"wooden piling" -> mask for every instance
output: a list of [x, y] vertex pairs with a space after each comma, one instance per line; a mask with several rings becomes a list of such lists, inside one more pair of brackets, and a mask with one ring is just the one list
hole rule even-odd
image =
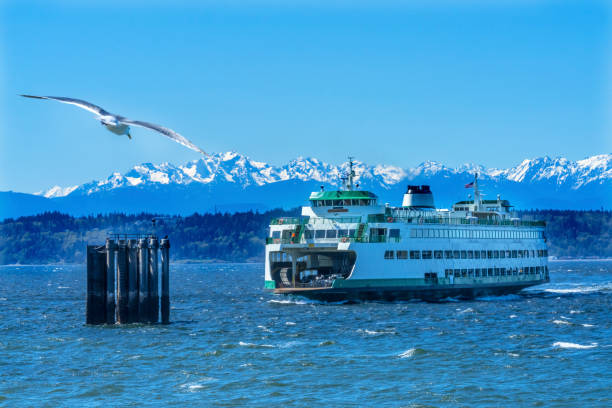
[[149, 288], [150, 299], [149, 310], [150, 311], [149, 320], [152, 323], [157, 323], [159, 320], [159, 283], [158, 252], [159, 244], [157, 238], [151, 238], [149, 241]]
[[98, 246], [91, 246], [87, 245], [87, 290], [86, 313], [86, 324], [104, 324], [106, 321], [106, 255], [105, 251], [101, 251]]
[[148, 250], [148, 244], [146, 239], [143, 238], [138, 241], [138, 255], [139, 263], [138, 261], [139, 293], [138, 311], [139, 315], [138, 321], [144, 323], [149, 321], [149, 302], [148, 265], [149, 261]]
[[119, 323], [129, 323], [129, 318], [128, 297], [129, 295], [129, 273], [128, 252], [127, 243], [123, 240], [119, 240], [117, 247], [117, 319]]
[[165, 238], [161, 240], [160, 250], [161, 254], [161, 320], [162, 324], [169, 324], [170, 305], [169, 294], [169, 251], [170, 245], [169, 240]]
[[107, 324], [115, 324], [115, 277], [116, 273], [115, 264], [115, 242], [111, 239], [107, 239], [106, 244], [106, 316], [106, 320]]
[[128, 263], [128, 322], [131, 323], [138, 322], [138, 305], [139, 301], [138, 284], [138, 253], [137, 240], [131, 239], [127, 241]]

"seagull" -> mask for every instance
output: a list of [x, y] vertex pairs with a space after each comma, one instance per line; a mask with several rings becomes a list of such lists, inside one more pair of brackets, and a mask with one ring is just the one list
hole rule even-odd
[[25, 95], [22, 94], [21, 96], [29, 98], [54, 100], [60, 102], [74, 105], [91, 112], [97, 115], [97, 120], [111, 132], [118, 135], [127, 135], [131, 140], [130, 125], [152, 129], [172, 139], [178, 143], [204, 155], [208, 155], [203, 150], [181, 135], [171, 129], [154, 124], [142, 121], [134, 120], [118, 115], [110, 113], [98, 106], [83, 100], [66, 97], [43, 96]]

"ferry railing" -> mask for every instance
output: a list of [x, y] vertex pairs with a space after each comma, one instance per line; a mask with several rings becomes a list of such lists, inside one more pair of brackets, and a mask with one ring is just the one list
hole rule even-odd
[[545, 221], [510, 220], [471, 219], [459, 218], [425, 217], [413, 217], [391, 216], [386, 217], [382, 214], [378, 214], [374, 215], [368, 215], [368, 222], [391, 223], [399, 222], [413, 224], [431, 224], [454, 225], [480, 225], [503, 226], [532, 227], [545, 227], [546, 225]]
[[112, 233], [108, 235], [108, 238], [117, 241], [125, 240], [125, 241], [133, 239], [133, 240], [146, 239], [158, 239], [157, 234], [147, 233]]
[[309, 218], [307, 217], [283, 217], [279, 218], [275, 218], [271, 220], [270, 225], [282, 225], [289, 224], [287, 225], [298, 224], [304, 224], [308, 223]]

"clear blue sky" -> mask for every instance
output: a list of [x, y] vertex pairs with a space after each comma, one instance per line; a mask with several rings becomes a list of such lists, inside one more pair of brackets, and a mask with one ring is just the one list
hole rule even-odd
[[19, 98], [18, 93], [79, 97], [98, 104], [109, 111], [171, 127], [210, 152], [236, 150], [258, 160], [280, 165], [299, 155], [316, 157], [334, 163], [342, 162], [349, 152], [362, 161], [411, 167], [425, 160], [438, 160], [452, 166], [471, 161], [493, 167], [511, 167], [524, 158], [545, 155], [578, 158], [612, 151], [611, 93], [612, 49], [610, 1], [426, 1], [400, 2], [298, 1], [287, 7], [282, 1], [217, 2], [167, 1], [3, 1], [0, 5], [0, 190], [32, 192], [57, 184], [71, 185], [108, 176], [113, 171], [124, 171], [137, 163], [169, 161], [179, 165], [199, 155], [145, 129], [133, 129], [133, 141], [109, 133], [86, 111], [59, 103]]

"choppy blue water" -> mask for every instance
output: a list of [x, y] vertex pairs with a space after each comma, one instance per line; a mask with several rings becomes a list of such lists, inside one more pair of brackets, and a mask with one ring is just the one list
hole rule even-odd
[[470, 301], [340, 304], [319, 304], [309, 301], [279, 297], [263, 291], [263, 266], [258, 264], [172, 265], [172, 325], [92, 327], [85, 325], [85, 266], [30, 266], [0, 267], [0, 406], [99, 406], [103, 405], [224, 406], [312, 406], [319, 403], [325, 406], [612, 406], [612, 262], [559, 262], [551, 264], [551, 283], [511, 296]]

